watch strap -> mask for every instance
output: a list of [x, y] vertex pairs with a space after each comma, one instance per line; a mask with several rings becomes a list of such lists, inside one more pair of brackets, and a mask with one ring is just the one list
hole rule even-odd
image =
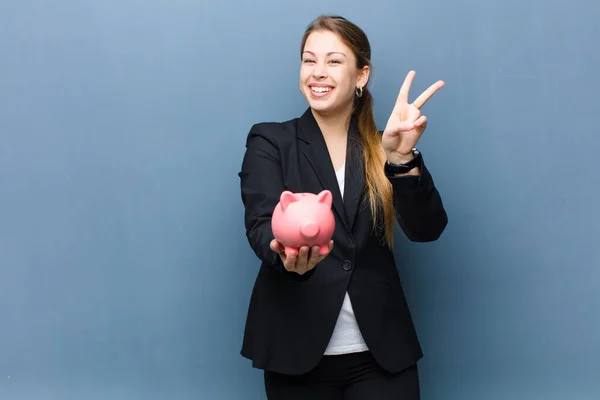
[[413, 152], [414, 158], [406, 163], [400, 164], [396, 164], [386, 161], [384, 168], [384, 170], [387, 176], [393, 176], [397, 174], [404, 174], [419, 166], [422, 158], [421, 153], [417, 149], [413, 149], [412, 154]]

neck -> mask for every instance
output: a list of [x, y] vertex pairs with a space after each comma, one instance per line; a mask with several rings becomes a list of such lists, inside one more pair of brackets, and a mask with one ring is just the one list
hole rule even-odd
[[311, 110], [316, 121], [323, 135], [326, 139], [330, 138], [331, 139], [346, 137], [350, 123], [351, 117], [351, 110], [342, 113], [328, 114], [324, 114], [314, 110]]

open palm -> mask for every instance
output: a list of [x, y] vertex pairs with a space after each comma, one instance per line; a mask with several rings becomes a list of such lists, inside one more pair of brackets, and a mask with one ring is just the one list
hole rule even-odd
[[382, 144], [388, 158], [402, 160], [408, 158], [412, 158], [412, 150], [422, 135], [427, 125], [427, 117], [421, 114], [420, 109], [433, 95], [438, 90], [444, 86], [444, 82], [440, 80], [433, 84], [419, 96], [413, 103], [409, 103], [408, 99], [411, 85], [415, 75], [415, 71], [410, 71], [407, 75], [399, 93], [396, 103], [388, 121], [382, 137]]

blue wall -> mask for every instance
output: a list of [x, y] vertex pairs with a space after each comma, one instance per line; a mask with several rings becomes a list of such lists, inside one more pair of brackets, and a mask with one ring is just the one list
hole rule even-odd
[[264, 399], [261, 374], [239, 355], [245, 312], [258, 264], [245, 240], [237, 174], [250, 124], [265, 120], [283, 120], [299, 115], [306, 107], [297, 87], [299, 41], [306, 24], [319, 13], [341, 13], [362, 26], [372, 40], [375, 67], [373, 85], [378, 123], [383, 127], [407, 71], [416, 69], [413, 97], [439, 78], [448, 83], [424, 108], [431, 123], [420, 145], [449, 211], [450, 223], [444, 236], [434, 244], [411, 244], [397, 237], [398, 261], [426, 355], [421, 365], [424, 399], [462, 400], [469, 399], [597, 399], [600, 395], [600, 256], [596, 248], [600, 242], [600, 172], [596, 162], [600, 146], [597, 126], [600, 54], [597, 50], [599, 4], [532, 0], [492, 2], [434, 0], [426, 2], [359, 1], [297, 2], [293, 6], [276, 0], [236, 2], [122, 0], [117, 2], [16, 0], [0, 2], [0, 398], [13, 400], [130, 399]]

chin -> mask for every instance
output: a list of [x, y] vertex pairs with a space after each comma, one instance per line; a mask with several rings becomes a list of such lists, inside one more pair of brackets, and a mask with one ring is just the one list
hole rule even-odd
[[326, 113], [332, 111], [336, 109], [336, 103], [333, 98], [325, 99], [316, 99], [312, 97], [310, 93], [304, 93], [304, 97], [311, 109], [319, 112]]
[[338, 103], [330, 102], [314, 101], [314, 99], [307, 99], [308, 104], [311, 109], [315, 112], [323, 116], [344, 115], [347, 107]]
[[334, 107], [328, 104], [324, 104], [323, 102], [313, 101], [309, 99], [308, 102], [309, 105], [313, 110], [321, 112], [325, 112], [330, 111], [334, 109]]

